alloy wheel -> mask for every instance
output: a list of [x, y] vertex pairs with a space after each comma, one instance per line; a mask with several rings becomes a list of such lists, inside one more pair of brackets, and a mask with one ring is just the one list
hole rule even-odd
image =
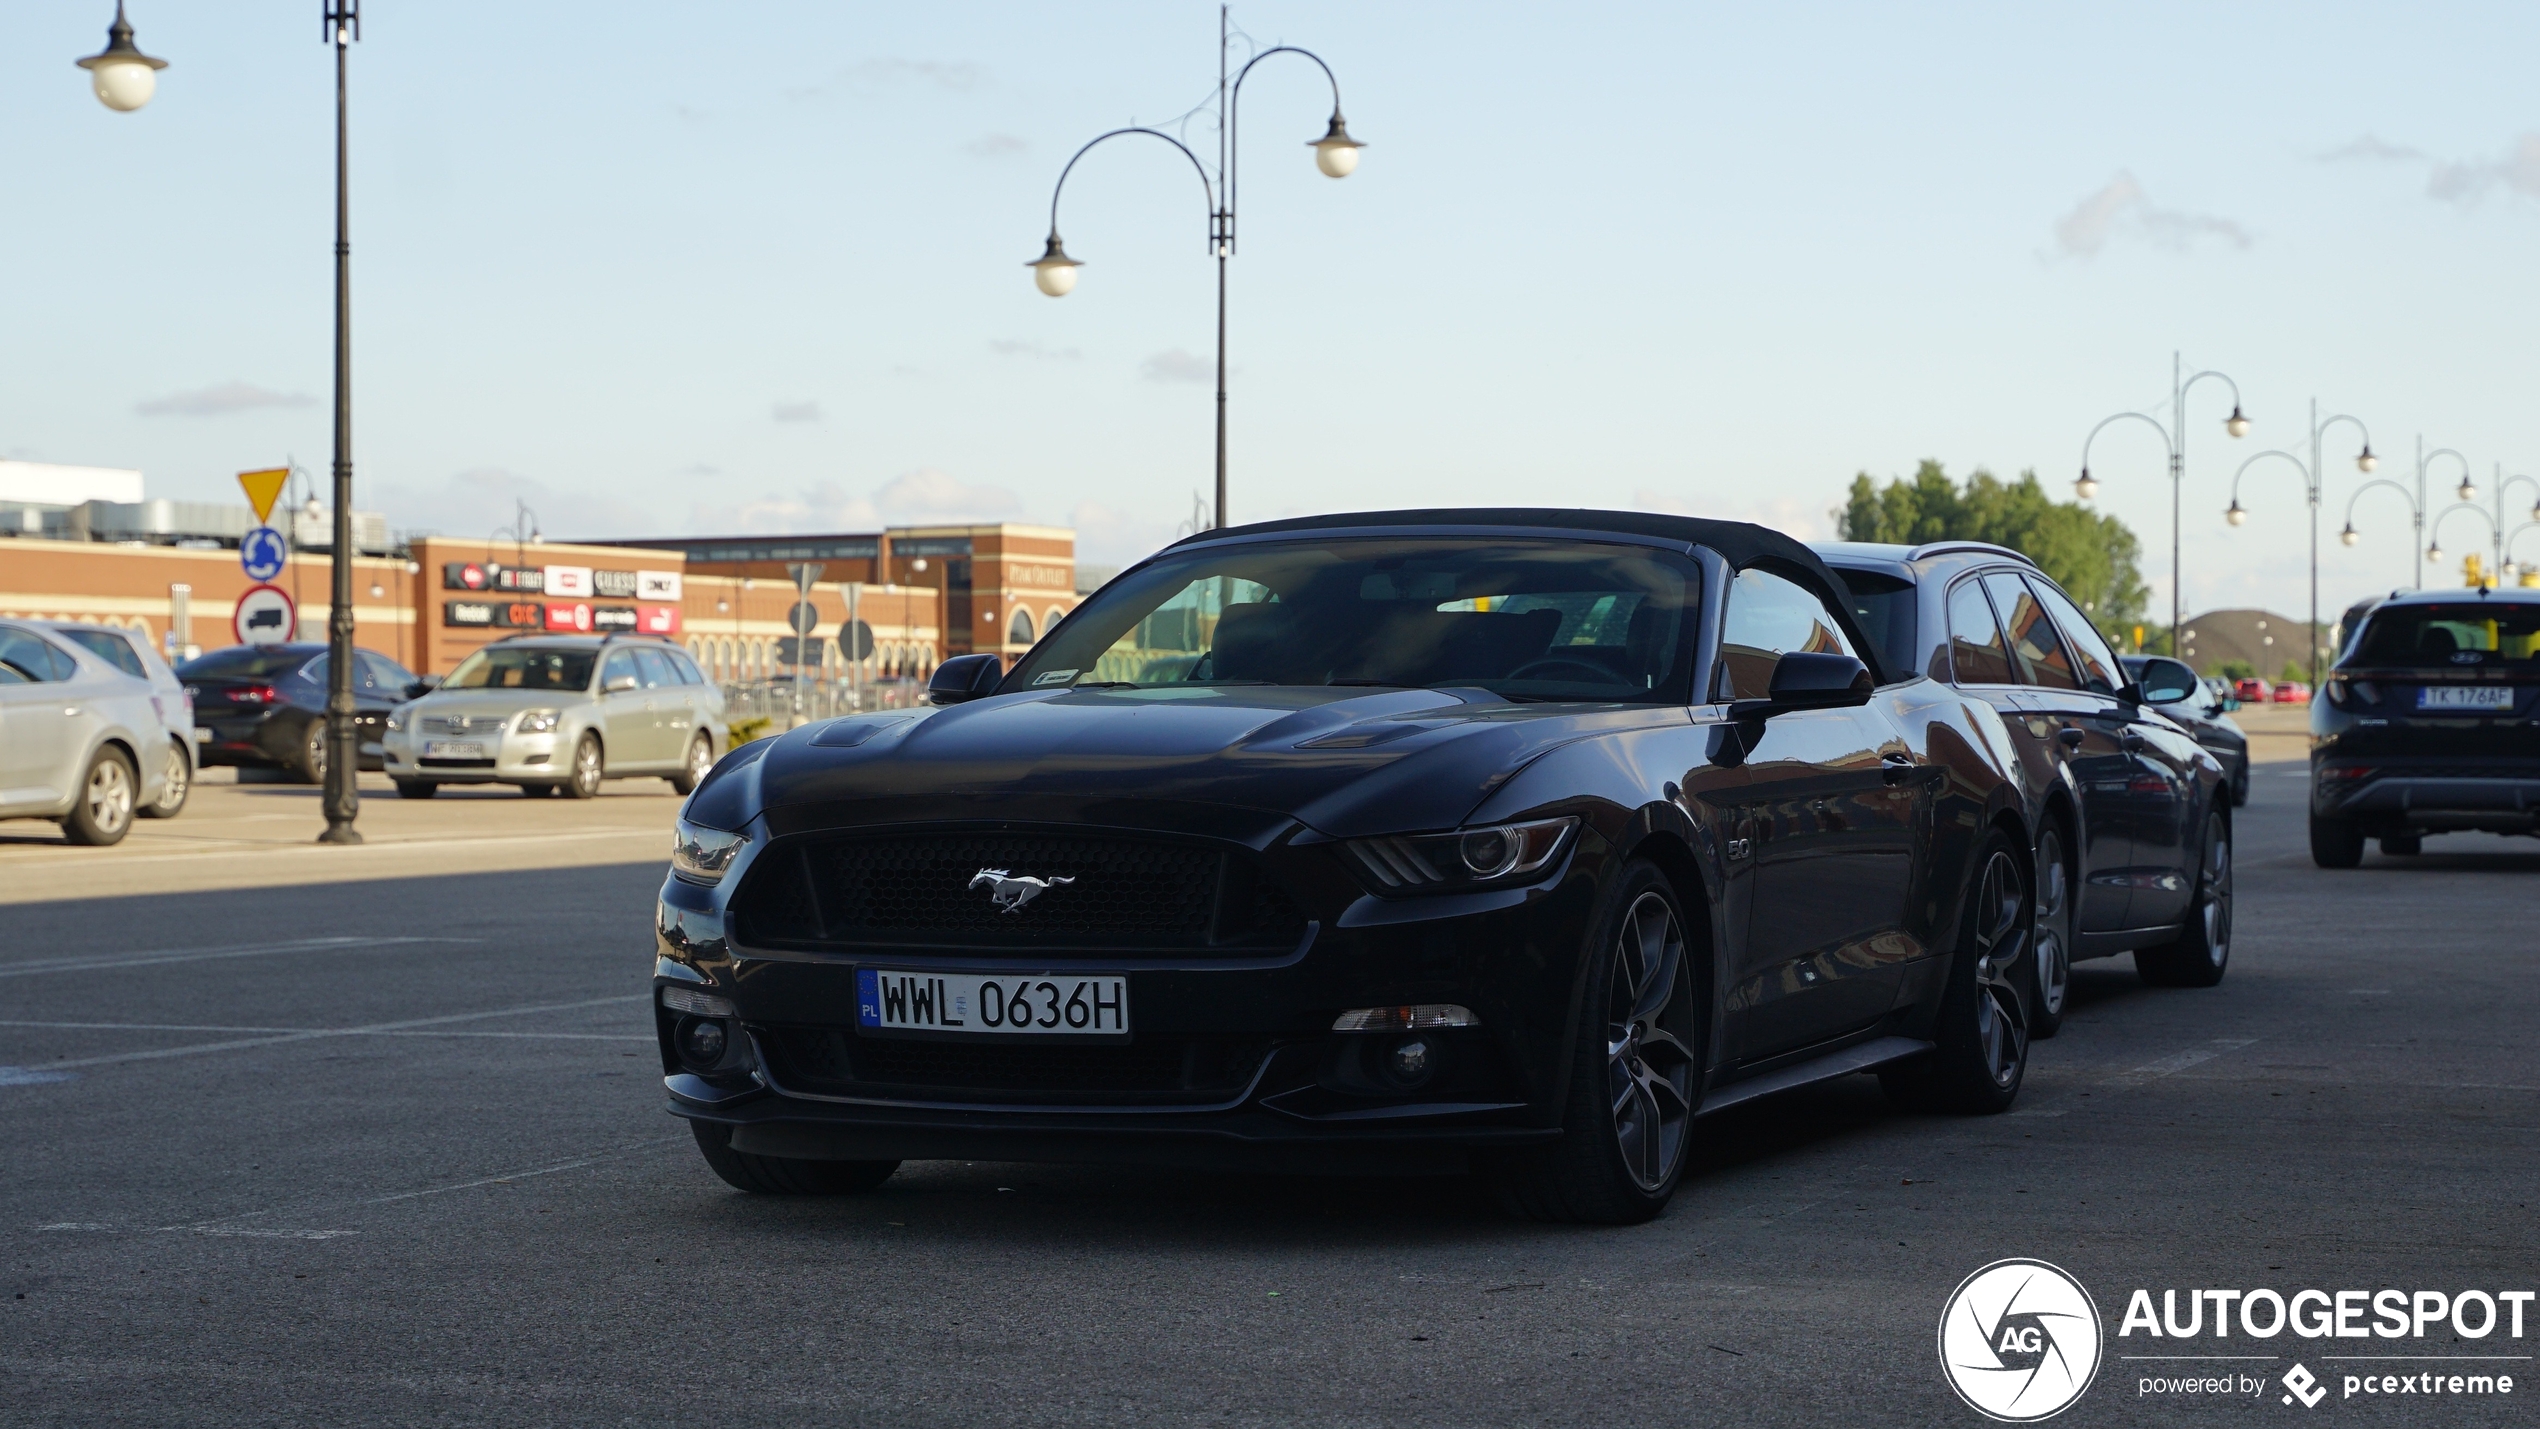
[[111, 836], [122, 829], [131, 817], [134, 805], [133, 782], [122, 759], [113, 757], [102, 757], [91, 766], [85, 792], [86, 809], [90, 820], [100, 832]]
[[1644, 891], [1625, 914], [1614, 951], [1606, 1020], [1607, 1090], [1616, 1141], [1626, 1168], [1642, 1191], [1655, 1192], [1668, 1183], [1683, 1159], [1691, 1111], [1696, 1059], [1689, 1045], [1690, 997], [1681, 994], [1685, 973], [1684, 939], [1672, 907], [1660, 893]]
[[191, 773], [190, 762], [182, 750], [170, 744], [164, 757], [163, 792], [157, 807], [170, 810], [178, 808], [184, 803], [189, 790]]
[[713, 760], [707, 743], [702, 737], [692, 742], [688, 764], [688, 776], [692, 786], [701, 783], [712, 767]]
[[2067, 944], [2070, 888], [2059, 832], [2051, 828], [2038, 840], [2036, 933], [2037, 987], [2042, 1012], [2049, 1017], [2060, 1015], [2068, 993], [2072, 950]]
[[597, 790], [602, 780], [603, 769], [600, 750], [596, 742], [586, 737], [576, 748], [571, 778], [577, 793], [586, 797]]
[[2018, 1078], [2025, 1059], [2027, 1028], [2015, 979], [2023, 953], [2029, 952], [2026, 927], [2028, 894], [2017, 863], [2008, 851], [1997, 849], [1986, 863], [1969, 914], [1975, 921], [1976, 1032], [1985, 1070], [1997, 1086], [2008, 1087]]
[[2232, 930], [2232, 863], [2228, 832], [2218, 815], [2209, 818], [2203, 876], [2204, 896], [2198, 912], [2204, 921], [2206, 955], [2213, 965], [2219, 967], [2227, 961]]

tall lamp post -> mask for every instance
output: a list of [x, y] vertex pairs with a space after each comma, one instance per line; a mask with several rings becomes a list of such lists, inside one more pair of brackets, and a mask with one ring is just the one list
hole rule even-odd
[[346, 85], [347, 51], [359, 35], [359, 0], [321, 0], [325, 32], [336, 58], [336, 152], [335, 322], [332, 582], [329, 627], [330, 661], [327, 744], [329, 749], [323, 803], [327, 827], [319, 837], [321, 843], [358, 844], [363, 838], [353, 825], [359, 808], [356, 703], [352, 692], [355, 636], [353, 601], [353, 499], [348, 168]]
[[2164, 441], [2173, 493], [2172, 550], [2172, 620], [2170, 624], [2170, 655], [2178, 658], [2183, 615], [2181, 582], [2180, 505], [2185, 455], [2185, 403], [2189, 390], [2198, 382], [2211, 378], [2222, 382], [2231, 389], [2233, 408], [2223, 427], [2234, 440], [2245, 435], [2249, 428], [2234, 379], [2218, 371], [2208, 370], [2186, 377], [2178, 352], [2173, 352], [2173, 406], [2171, 420], [2166, 427], [2156, 418], [2141, 412], [2125, 412], [2103, 419], [2085, 439], [2080, 474], [2074, 486], [2080, 500], [2093, 500], [2099, 488], [2089, 469], [2091, 445], [2100, 431], [2115, 423], [2130, 420], [2144, 422], [2160, 433]]
[[1328, 65], [1309, 50], [1282, 45], [1257, 53], [1229, 78], [1231, 34], [1227, 8], [1221, 5], [1220, 81], [1217, 89], [1218, 153], [1215, 174], [1181, 140], [1154, 127], [1134, 126], [1109, 131], [1088, 142], [1069, 160], [1053, 190], [1050, 229], [1043, 255], [1029, 264], [1040, 292], [1057, 299], [1071, 292], [1081, 263], [1064, 252], [1057, 221], [1059, 200], [1069, 173], [1088, 151], [1110, 139], [1130, 135], [1148, 135], [1172, 145], [1189, 159], [1201, 178], [1208, 207], [1210, 249], [1217, 262], [1217, 302], [1215, 434], [1215, 527], [1227, 526], [1227, 261], [1235, 250], [1238, 177], [1237, 117], [1241, 85], [1254, 66], [1275, 55], [1294, 52], [1317, 65], [1331, 85], [1334, 103], [1326, 134], [1311, 142], [1319, 171], [1336, 180], [1353, 173], [1362, 144], [1346, 130], [1337, 82]]
[[[2466, 471], [2456, 491], [2458, 501], [2435, 516], [2427, 557], [2438, 562], [2443, 558], [2439, 543], [2439, 533], [2444, 520], [2454, 514], [2465, 510], [2476, 514], [2490, 526], [2492, 556], [2488, 571], [2488, 582], [2499, 583], [2506, 572], [2506, 561], [2511, 539], [2540, 519], [2540, 481], [2528, 476], [2505, 476], [2498, 463], [2493, 489], [2494, 510], [2492, 514], [2476, 503], [2477, 487]], [[2505, 523], [2504, 503], [2507, 490], [2515, 484], [2529, 485], [2535, 493], [2530, 520], [2508, 532]]]
[[2244, 525], [2248, 512], [2239, 499], [2240, 479], [2252, 465], [2273, 458], [2292, 464], [2302, 475], [2309, 512], [2310, 544], [2308, 663], [2313, 690], [2319, 686], [2320, 645], [2318, 571], [2318, 513], [2322, 497], [2321, 444], [2325, 430], [2341, 422], [2352, 424], [2362, 435], [2362, 444], [2355, 463], [2366, 475], [2376, 470], [2378, 459], [2371, 449], [2368, 430], [2360, 419], [2342, 414], [2321, 421], [2315, 398], [2310, 405], [2310, 459], [2307, 463], [2290, 452], [2277, 449], [2259, 453], [2244, 461], [2234, 477], [2231, 504], [2224, 514], [2232, 526]]
[[2414, 587], [2423, 589], [2424, 562], [2428, 554], [2426, 522], [2428, 503], [2426, 484], [2429, 464], [2447, 454], [2461, 463], [2463, 474], [2459, 490], [2463, 500], [2473, 499], [2475, 489], [2469, 473], [2467, 459], [2454, 449], [2442, 448], [2428, 454], [2420, 434], [2416, 441], [2417, 454], [2414, 493], [2393, 479], [2380, 478], [2367, 482], [2350, 495], [2345, 524], [2340, 533], [2341, 543], [2349, 547], [2358, 545], [2362, 536], [2353, 523], [2355, 507], [2361, 495], [2376, 488], [2390, 488], [2409, 502], [2412, 517], [2415, 566]]

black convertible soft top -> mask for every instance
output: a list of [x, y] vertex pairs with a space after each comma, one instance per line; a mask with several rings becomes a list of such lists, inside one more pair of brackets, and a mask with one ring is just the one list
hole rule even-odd
[[1505, 527], [1624, 534], [1700, 545], [1718, 553], [1737, 570], [1760, 564], [1778, 565], [1814, 586], [1844, 624], [1862, 658], [1877, 673], [1881, 664], [1876, 648], [1851, 622], [1847, 590], [1812, 549], [1784, 533], [1751, 523], [1651, 513], [1570, 508], [1439, 508], [1433, 509], [1337, 513], [1257, 523], [1198, 532], [1174, 542], [1175, 546], [1218, 540], [1352, 528], [1385, 527]]

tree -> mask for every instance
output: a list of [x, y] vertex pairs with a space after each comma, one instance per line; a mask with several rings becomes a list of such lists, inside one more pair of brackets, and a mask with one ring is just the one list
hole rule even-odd
[[1837, 521], [1842, 536], [1849, 540], [1915, 544], [1943, 540], [1979, 540], [2022, 551], [2078, 602], [2104, 631], [2118, 630], [2142, 618], [2148, 598], [2139, 570], [2140, 542], [2122, 522], [2071, 502], [2056, 502], [2045, 493], [2032, 470], [2007, 483], [1978, 468], [1961, 487], [1951, 481], [1940, 462], [1924, 459], [1911, 479], [1893, 479], [1881, 488], [1866, 472], [1856, 475]]

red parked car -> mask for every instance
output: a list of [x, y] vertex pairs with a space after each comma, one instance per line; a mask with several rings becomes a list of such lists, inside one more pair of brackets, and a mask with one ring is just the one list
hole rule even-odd
[[2270, 698], [2270, 688], [2266, 681], [2254, 677], [2239, 679], [2234, 686], [2234, 696], [2244, 703], [2251, 704], [2267, 703]]
[[2285, 681], [2275, 685], [2272, 692], [2273, 701], [2278, 703], [2297, 704], [2307, 704], [2311, 697], [2310, 687], [2306, 683], [2295, 681]]

